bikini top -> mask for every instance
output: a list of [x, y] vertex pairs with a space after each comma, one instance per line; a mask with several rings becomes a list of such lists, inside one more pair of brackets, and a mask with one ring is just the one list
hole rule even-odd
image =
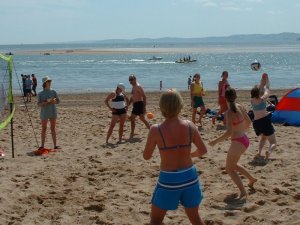
[[242, 123], [243, 121], [244, 123], [244, 117], [241, 118], [240, 116], [235, 116], [232, 120], [232, 125], [235, 126], [236, 126]]
[[160, 128], [160, 125], [158, 125], [158, 129], [164, 145], [165, 146], [158, 149], [161, 150], [169, 150], [173, 149], [175, 150], [181, 148], [191, 147], [192, 137], [192, 133], [190, 124], [188, 122], [189, 130], [189, 143], [187, 144], [180, 144], [172, 146], [166, 146], [165, 140], [162, 134], [162, 132]]
[[258, 104], [254, 104], [251, 102], [252, 107], [254, 111], [257, 111], [266, 109], [266, 102], [264, 101], [262, 101]]
[[242, 118], [239, 118], [231, 123], [233, 124], [231, 125], [235, 126], [240, 124], [244, 122], [244, 118], [240, 119]]

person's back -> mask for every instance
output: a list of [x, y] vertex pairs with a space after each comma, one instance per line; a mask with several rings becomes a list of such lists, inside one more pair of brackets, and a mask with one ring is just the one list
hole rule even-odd
[[[151, 225], [157, 224], [161, 225], [167, 210], [176, 210], [179, 204], [184, 205], [186, 214], [189, 218], [191, 223], [195, 225], [202, 225], [204, 224], [198, 212], [199, 206], [203, 198], [201, 187], [197, 171], [192, 161], [191, 157], [201, 157], [207, 151], [205, 146], [195, 125], [188, 121], [182, 120], [177, 117], [183, 106], [183, 100], [179, 93], [173, 90], [171, 90], [161, 95], [159, 104], [162, 114], [165, 118], [164, 123], [151, 126], [143, 155], [145, 160], [150, 160], [157, 145], [161, 158], [161, 168], [157, 184], [151, 201], [152, 205], [151, 210]], [[191, 142], [198, 148], [191, 153]]]
[[157, 129], [158, 135], [157, 144], [160, 151], [161, 161], [161, 169], [167, 171], [177, 170], [189, 167], [192, 165], [191, 152], [192, 128], [190, 122], [179, 119], [174, 120], [170, 121], [165, 121], [161, 124], [157, 126], [158, 130]]

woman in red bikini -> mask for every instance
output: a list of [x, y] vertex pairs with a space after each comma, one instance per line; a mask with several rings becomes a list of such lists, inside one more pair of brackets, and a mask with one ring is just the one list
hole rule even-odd
[[[223, 71], [221, 77], [222, 79], [219, 81], [218, 86], [218, 103], [220, 107], [219, 111], [218, 112], [212, 119], [212, 123], [215, 124], [215, 120], [221, 115], [225, 112], [227, 111], [228, 107], [227, 108], [227, 103], [225, 97], [225, 93], [226, 89], [230, 87], [229, 83], [228, 82], [228, 73], [227, 71]], [[226, 123], [225, 119], [224, 121], [223, 119], [224, 124]]]
[[212, 146], [230, 137], [231, 137], [231, 144], [228, 151], [227, 155], [226, 164], [226, 171], [231, 178], [240, 190], [240, 199], [247, 196], [247, 193], [239, 175], [238, 172], [245, 176], [249, 181], [248, 186], [252, 187], [257, 180], [242, 166], [238, 164], [238, 162], [242, 154], [245, 152], [249, 145], [249, 140], [245, 133], [245, 131], [250, 127], [251, 121], [246, 111], [242, 105], [235, 103], [236, 97], [237, 99], [236, 92], [233, 88], [228, 88], [225, 92], [225, 96], [228, 106], [228, 110], [225, 114], [227, 130], [224, 134], [209, 143]]

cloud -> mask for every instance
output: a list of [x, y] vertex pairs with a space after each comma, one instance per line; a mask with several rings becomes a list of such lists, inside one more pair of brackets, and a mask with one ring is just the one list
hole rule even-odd
[[264, 3], [264, 0], [247, 0], [247, 2], [254, 3]]
[[281, 14], [285, 13], [281, 10], [268, 10], [267, 13], [270, 14], [274, 15], [277, 14]]
[[223, 10], [232, 11], [241, 11], [241, 8], [234, 6], [225, 6], [224, 5]]
[[218, 6], [218, 3], [217, 5], [216, 0], [192, 0], [193, 2], [198, 3], [205, 7], [214, 7]]

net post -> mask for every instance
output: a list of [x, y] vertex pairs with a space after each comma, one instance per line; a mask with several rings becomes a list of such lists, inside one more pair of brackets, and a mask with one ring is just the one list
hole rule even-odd
[[[14, 142], [13, 127], [13, 119], [12, 117], [10, 122], [11, 126], [11, 138], [12, 152], [12, 157], [13, 159], [15, 155], [14, 152]], [[13, 110], [13, 103], [10, 103], [10, 111], [12, 114]]]

